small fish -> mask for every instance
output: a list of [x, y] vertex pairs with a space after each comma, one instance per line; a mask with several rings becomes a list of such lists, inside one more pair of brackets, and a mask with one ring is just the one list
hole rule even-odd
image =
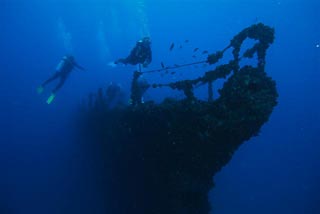
[[165, 66], [163, 62], [161, 62], [162, 69], [163, 68], [165, 68]]
[[195, 52], [199, 50], [199, 48], [195, 48], [193, 52]]
[[181, 46], [180, 44], [179, 49], [182, 49], [182, 45]]
[[201, 53], [203, 54], [208, 54], [208, 51], [206, 50]]
[[169, 49], [171, 51], [172, 51], [175, 45], [176, 44], [172, 43]]
[[194, 58], [196, 58], [196, 55], [191, 56]]
[[188, 43], [189, 42], [188, 38], [186, 41], [185, 39], [185, 43]]
[[174, 64], [175, 67], [179, 67], [179, 65], [178, 64]]
[[172, 75], [176, 73], [177, 72], [171, 72]]

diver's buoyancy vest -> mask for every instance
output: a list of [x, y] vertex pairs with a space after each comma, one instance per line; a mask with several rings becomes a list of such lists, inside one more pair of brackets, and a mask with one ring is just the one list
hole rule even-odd
[[59, 63], [56, 68], [56, 71], [59, 72], [64, 72], [68, 73], [72, 70], [74, 66], [73, 63], [72, 63], [67, 59], [64, 57]]

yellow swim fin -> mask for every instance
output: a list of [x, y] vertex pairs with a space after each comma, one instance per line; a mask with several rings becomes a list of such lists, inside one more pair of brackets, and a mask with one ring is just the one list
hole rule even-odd
[[55, 95], [53, 92], [49, 98], [48, 98], [46, 102], [48, 103], [46, 104], [51, 104], [54, 99], [56, 95]]

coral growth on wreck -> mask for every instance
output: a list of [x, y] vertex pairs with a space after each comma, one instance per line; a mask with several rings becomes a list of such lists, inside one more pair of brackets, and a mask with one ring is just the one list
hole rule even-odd
[[[134, 74], [131, 93], [132, 105], [122, 105], [111, 109], [104, 106], [103, 102], [95, 102], [97, 106], [87, 107], [82, 113], [82, 132], [88, 141], [87, 147], [92, 149], [94, 155], [98, 157], [101, 166], [97, 172], [100, 176], [101, 190], [105, 200], [106, 207], [114, 214], [140, 213], [153, 214], [207, 214], [210, 210], [210, 205], [207, 197], [209, 190], [214, 186], [212, 177], [224, 166], [228, 163], [239, 146], [252, 137], [258, 135], [260, 129], [267, 121], [277, 103], [278, 96], [275, 83], [265, 72], [265, 58], [267, 49], [274, 39], [274, 30], [260, 23], [247, 28], [234, 37], [225, 49], [209, 56], [205, 63], [214, 64], [220, 60], [227, 49], [232, 48], [234, 59], [227, 64], [218, 66], [213, 70], [207, 71], [200, 77], [196, 79], [178, 81], [166, 84], [149, 84], [147, 89], [166, 87], [183, 91], [186, 99], [178, 100], [168, 98], [159, 104], [152, 102], [141, 103], [141, 94], [136, 82], [142, 72], [138, 71]], [[199, 84], [208, 85], [208, 101], [200, 101], [193, 93], [194, 86]], [[219, 78], [227, 78], [222, 88], [218, 99], [213, 100], [211, 95], [212, 83]], [[245, 51], [243, 56], [239, 55], [242, 43], [248, 38], [253, 39], [257, 42], [252, 48]], [[256, 67], [246, 65], [240, 69], [239, 63], [242, 58], [252, 58], [256, 54], [258, 62]]]

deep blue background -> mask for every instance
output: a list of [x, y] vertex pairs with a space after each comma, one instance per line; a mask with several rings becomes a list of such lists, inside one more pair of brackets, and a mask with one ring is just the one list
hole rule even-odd
[[[232, 37], [242, 29], [259, 21], [276, 28], [276, 41], [268, 51], [266, 71], [276, 80], [280, 96], [279, 103], [268, 122], [262, 129], [261, 134], [245, 144], [237, 151], [232, 160], [215, 178], [216, 187], [209, 195], [216, 214], [247, 213], [320, 213], [320, 139], [319, 135], [320, 105], [319, 95], [320, 65], [320, 48], [316, 48], [320, 41], [319, 15], [320, 4], [318, 0], [127, 0], [28, 0], [0, 0], [0, 7], [0, 131], [0, 213], [104, 213], [104, 209], [90, 164], [77, 144], [73, 143], [71, 122], [73, 113], [83, 98], [90, 92], [113, 81], [121, 83], [126, 90], [129, 86], [133, 67], [122, 67], [112, 68], [107, 66], [108, 62], [127, 54], [137, 40], [144, 35], [151, 35], [154, 59], [149, 68], [158, 68], [161, 61], [170, 64], [194, 61], [192, 51], [195, 47], [212, 52], [224, 48]], [[37, 86], [51, 74], [62, 56], [68, 52], [73, 53], [80, 64], [87, 68], [86, 72], [74, 71], [52, 105], [46, 105], [45, 100], [50, 91], [46, 91], [45, 96], [38, 96], [35, 92]], [[185, 39], [189, 39], [190, 43], [181, 49], [169, 53], [168, 49], [171, 43], [182, 44]], [[167, 91], [146, 95], [147, 99], [166, 95]]]

